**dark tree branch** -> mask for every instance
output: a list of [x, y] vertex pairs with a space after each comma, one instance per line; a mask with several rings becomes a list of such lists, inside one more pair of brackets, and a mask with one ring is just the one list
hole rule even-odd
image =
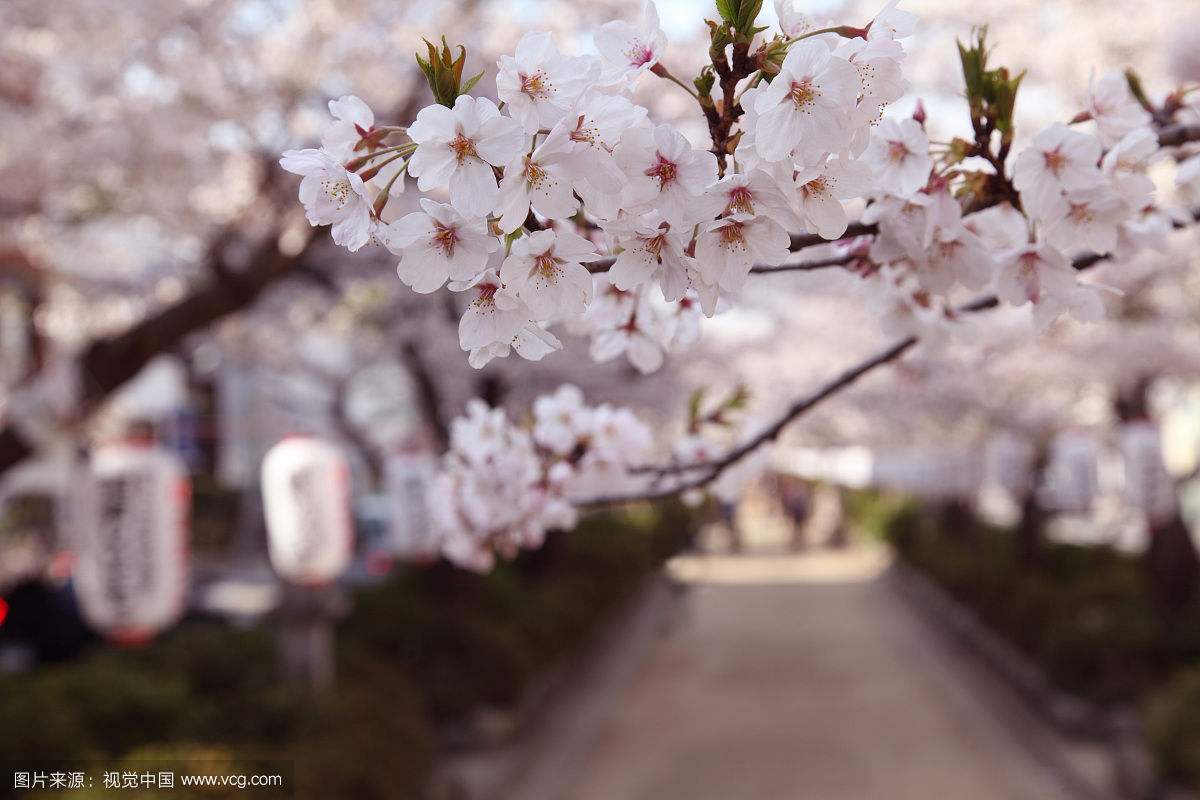
[[420, 407], [434, 440], [433, 444], [438, 452], [444, 451], [449, 446], [449, 428], [442, 412], [443, 404], [440, 390], [415, 341], [409, 339], [402, 348], [401, 354], [410, 376], [414, 382]]

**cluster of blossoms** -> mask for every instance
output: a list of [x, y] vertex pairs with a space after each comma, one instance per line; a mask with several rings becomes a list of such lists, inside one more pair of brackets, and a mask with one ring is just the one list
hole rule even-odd
[[[1082, 321], [1103, 316], [1105, 286], [1081, 282], [1074, 260], [1159, 248], [1184, 215], [1157, 202], [1148, 169], [1164, 155], [1159, 129], [1184, 109], [1182, 89], [1155, 110], [1130, 76], [1114, 73], [1092, 82], [1085, 108], [1073, 121], [1042, 130], [1012, 160], [1014, 102], [1022, 78], [988, 66], [984, 36], [959, 48], [974, 138], [931, 143], [922, 106], [908, 119], [888, 115], [888, 107], [906, 92], [904, 43], [917, 22], [892, 0], [865, 27], [820, 26], [777, 0], [778, 32], [754, 26], [763, 0], [721, 0], [721, 22], [710, 21], [710, 62], [688, 86], [662, 64], [666, 41], [650, 0], [637, 23], [610, 21], [595, 34], [596, 55], [564, 55], [548, 33], [528, 33], [497, 64], [496, 101], [467, 93], [479, 78], [461, 82], [464, 51], [454, 60], [448, 45], [421, 62], [438, 102], [421, 110], [407, 127], [376, 125], [372, 110], [352, 95], [330, 103], [333, 118], [318, 149], [285, 152], [281, 165], [303, 176], [299, 193], [311, 224], [331, 224], [334, 241], [353, 251], [373, 242], [399, 257], [398, 277], [416, 292], [466, 292], [458, 338], [474, 368], [512, 352], [534, 361], [562, 347], [556, 331], [591, 337], [591, 356], [600, 362], [622, 356], [644, 373], [660, 368], [666, 353], [696, 341], [703, 318], [736, 301], [752, 272], [839, 266], [858, 272], [866, 300], [886, 331], [922, 337], [960, 325], [957, 301], [963, 291], [992, 291], [995, 303], [1032, 307], [1035, 324], [1045, 327], [1065, 312]], [[448, 465], [435, 490], [451, 558], [474, 567], [541, 540], [546, 529], [571, 523], [568, 484], [630, 478], [624, 468], [642, 456], [646, 435], [628, 412], [585, 408], [575, 390], [540, 401], [532, 433], [510, 425], [502, 413], [476, 404], [457, 426]], [[695, 98], [708, 126], [711, 140], [701, 147], [633, 101], [635, 85], [648, 74], [676, 83]], [[716, 461], [709, 443], [690, 439], [675, 447], [674, 463], [695, 472]], [[1183, 193], [1200, 194], [1200, 155], [1182, 161], [1175, 179]], [[828, 242], [834, 255], [817, 262], [788, 263], [793, 251]], [[426, 196], [400, 211], [408, 176]], [[847, 207], [851, 201], [865, 209], [852, 230]], [[600, 431], [616, 415], [621, 434]]]
[[[877, 295], [881, 320], [899, 334], [923, 334], [933, 326], [956, 322], [949, 292], [958, 285], [974, 290], [992, 288], [1000, 301], [1015, 306], [1032, 304], [1034, 323], [1043, 330], [1065, 311], [1080, 321], [1094, 321], [1104, 316], [1103, 293], [1118, 294], [1112, 287], [1082, 281], [1071, 257], [1085, 255], [1128, 257], [1143, 249], [1163, 250], [1172, 227], [1192, 219], [1184, 208], [1158, 205], [1148, 169], [1165, 156], [1150, 114], [1134, 96], [1127, 75], [1114, 72], [1092, 82], [1085, 109], [1068, 125], [1056, 123], [1038, 133], [1015, 157], [1010, 181], [1017, 197], [966, 215], [954, 194], [953, 171], [929, 173], [928, 143], [916, 121], [883, 122], [871, 147], [885, 149], [897, 168], [892, 180], [881, 183], [887, 194], [875, 195], [863, 218], [879, 228], [868, 250], [877, 285], [885, 289]], [[1176, 182], [1186, 192], [1190, 180], [1200, 181], [1200, 158], [1181, 163]], [[973, 154], [968, 143], [956, 139], [944, 161], [949, 168]], [[899, 172], [912, 163], [911, 183], [904, 187]], [[1094, 131], [1076, 128], [1093, 121]]]
[[554, 394], [538, 397], [533, 406], [533, 418], [529, 426], [514, 425], [503, 409], [489, 408], [482, 400], [471, 400], [465, 416], [452, 421], [451, 443], [441, 471], [430, 485], [427, 500], [445, 557], [463, 567], [486, 572], [492, 567], [496, 552], [509, 559], [522, 548], [539, 548], [548, 530], [573, 528], [576, 521], [575, 501], [596, 491], [624, 491], [637, 479], [629, 472], [649, 458], [652, 442], [651, 430], [628, 409], [606, 405], [588, 407], [579, 388], [564, 384]]
[[[470, 294], [460, 324], [460, 343], [475, 368], [511, 352], [536, 361], [562, 346], [551, 326], [592, 337], [591, 356], [600, 362], [623, 354], [644, 373], [659, 368], [666, 353], [698, 338], [700, 315], [709, 316], [738, 296], [753, 268], [779, 266], [790, 257], [793, 232], [805, 231], [843, 247], [885, 329], [920, 334], [955, 320], [951, 298], [956, 287], [994, 290], [1005, 304], [1032, 304], [1042, 327], [1065, 310], [1085, 321], [1103, 315], [1102, 287], [1079, 282], [1069, 258], [1080, 253], [1112, 254], [1160, 244], [1173, 212], [1157, 207], [1147, 169], [1161, 154], [1152, 120], [1119, 72], [1093, 82], [1081, 121], [1095, 121], [1095, 134], [1057, 124], [1043, 131], [1006, 167], [1015, 81], [1006, 107], [976, 130], [977, 138], [930, 146], [920, 108], [913, 118], [884, 117], [885, 108], [905, 93], [903, 40], [914, 31], [915, 18], [891, 2], [865, 28], [821, 27], [777, 0], [780, 32], [767, 39], [753, 27], [754, 66], [716, 112], [711, 71], [694, 81], [714, 138], [710, 150], [695, 145], [670, 124], [656, 124], [632, 98], [637, 81], [648, 72], [679, 82], [660, 64], [666, 42], [652, 1], [646, 3], [639, 23], [609, 22], [594, 36], [598, 55], [564, 55], [548, 33], [527, 33], [498, 64], [495, 101], [456, 92], [421, 110], [407, 128], [375, 126], [374, 113], [354, 96], [329, 103], [334, 117], [317, 150], [288, 151], [281, 164], [304, 177], [299, 192], [312, 224], [333, 224], [333, 239], [353, 251], [374, 240], [400, 257], [398, 276], [417, 293], [447, 287]], [[401, 215], [389, 201], [404, 192], [406, 174], [443, 201], [421, 197], [420, 210]], [[871, 240], [843, 239], [849, 223], [845, 202], [865, 201], [862, 223], [875, 227]], [[1010, 190], [984, 201], [962, 201], [982, 176]], [[1191, 159], [1180, 170], [1181, 184], [1200, 183], [1200, 160]], [[1000, 154], [993, 153], [991, 134], [1008, 129]], [[991, 162], [991, 174], [970, 170], [972, 160]], [[984, 68], [982, 38], [978, 47], [980, 76], [996, 79]]]
[[[624, 354], [642, 372], [658, 369], [666, 352], [692, 343], [699, 335], [699, 315], [712, 316], [722, 299], [736, 296], [754, 265], [778, 265], [789, 256], [789, 230], [807, 229], [836, 240], [848, 225], [842, 202], [865, 194], [885, 162], [866, 150], [883, 106], [904, 94], [901, 38], [911, 33], [913, 17], [890, 6], [856, 39], [828, 33], [769, 43], [784, 56], [778, 65], [769, 61], [741, 95], [743, 134], [730, 163], [691, 142], [671, 125], [651, 122], [648, 111], [631, 100], [638, 78], [648, 72], [667, 74], [658, 64], [666, 43], [653, 3], [647, 1], [639, 25], [616, 21], [603, 25], [595, 37], [598, 56], [564, 56], [547, 33], [526, 33], [511, 56], [501, 57], [495, 86], [500, 103], [466, 94], [422, 109], [407, 128], [377, 127], [371, 110], [353, 95], [329, 103], [333, 117], [320, 148], [284, 153], [283, 167], [302, 176], [300, 195], [311, 224], [332, 224], [334, 241], [354, 251], [374, 240], [400, 257], [398, 275], [414, 291], [428, 293], [448, 285], [451, 290], [471, 293], [460, 326], [460, 343], [476, 368], [511, 351], [535, 360], [562, 346], [550, 325], [592, 337], [591, 356], [602, 361]], [[388, 201], [403, 194], [406, 176], [414, 177], [421, 192], [420, 210], [400, 215]], [[786, 30], [797, 29], [790, 8], [781, 7]]]

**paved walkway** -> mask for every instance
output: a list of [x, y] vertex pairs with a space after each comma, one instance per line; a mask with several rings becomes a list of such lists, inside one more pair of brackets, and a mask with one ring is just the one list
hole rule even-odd
[[510, 782], [504, 797], [518, 800], [1034, 800], [1098, 796], [1072, 789], [1048, 753], [1064, 748], [985, 671], [930, 629], [892, 588], [883, 550], [858, 548], [801, 555], [688, 556], [672, 562], [672, 574], [690, 584], [665, 631], [654, 631], [631, 667], [629, 655], [615, 674], [626, 675], [619, 687], [600, 677], [585, 704], [556, 721], [552, 747], [521, 780]]

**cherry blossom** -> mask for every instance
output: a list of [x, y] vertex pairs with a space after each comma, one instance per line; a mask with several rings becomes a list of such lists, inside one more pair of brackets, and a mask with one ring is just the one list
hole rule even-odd
[[593, 296], [593, 282], [591, 274], [581, 264], [597, 255], [593, 244], [572, 232], [564, 231], [538, 231], [514, 241], [511, 253], [504, 261], [500, 274], [502, 281], [529, 309], [535, 320], [546, 320], [562, 316], [578, 316], [585, 312]]
[[1058, 250], [1044, 243], [1031, 243], [1010, 253], [1002, 262], [998, 271], [996, 289], [1000, 299], [1017, 307], [1028, 302], [1036, 305], [1048, 297], [1062, 296], [1071, 291], [1077, 284], [1077, 276], [1069, 260]]
[[397, 271], [402, 281], [416, 292], [429, 293], [443, 286], [448, 281], [471, 281], [486, 269], [489, 254], [497, 250], [500, 244], [488, 231], [482, 219], [466, 219], [451, 206], [426, 199], [421, 200], [422, 211], [409, 214], [381, 228], [379, 237], [389, 250], [401, 256]]
[[740, 291], [754, 263], [773, 265], [782, 263], [788, 256], [789, 237], [782, 227], [771, 218], [738, 213], [707, 225], [697, 238], [696, 251], [696, 263], [698, 271], [706, 283], [719, 285], [721, 289], [732, 292]]
[[834, 56], [828, 44], [819, 38], [801, 40], [789, 49], [778, 74], [767, 87], [755, 97], [755, 110], [758, 115], [755, 130], [757, 147], [762, 158], [775, 162], [786, 157], [798, 143], [806, 162], [810, 154], [836, 150], [845, 131], [849, 109], [856, 107], [860, 82], [857, 71], [845, 59]]
[[460, 345], [463, 350], [471, 351], [497, 344], [508, 346], [530, 319], [531, 314], [502, 284], [495, 271], [489, 269], [472, 285], [477, 294], [460, 319], [459, 332]]
[[[782, 36], [742, 18], [755, 5], [720, 4], [707, 66], [691, 81], [669, 72], [657, 8], [646, 1], [639, 20], [607, 22], [593, 36], [600, 57], [562, 55], [548, 33], [528, 33], [499, 62], [496, 89], [504, 111], [461, 81], [461, 62], [422, 64], [440, 104], [422, 109], [411, 124], [377, 126], [371, 109], [351, 94], [332, 101], [321, 149], [285, 152], [283, 166], [304, 176], [299, 191], [310, 223], [334, 225], [334, 240], [355, 250], [374, 236], [400, 257], [399, 279], [419, 293], [447, 287], [468, 297], [458, 327], [459, 343], [476, 369], [511, 354], [534, 361], [563, 348], [559, 334], [587, 337], [593, 361], [624, 358], [641, 373], [652, 372], [701, 337], [702, 319], [741, 301], [751, 273], [821, 270], [831, 291], [855, 291], [884, 336], [903, 337], [888, 351], [897, 357], [918, 340], [971, 342], [974, 313], [999, 305], [1031, 307], [1032, 326], [1043, 331], [1066, 313], [1081, 323], [1101, 319], [1116, 289], [1080, 280], [1076, 267], [1157, 248], [1193, 215], [1161, 201], [1159, 160], [1177, 160], [1176, 185], [1183, 200], [1200, 197], [1200, 164], [1185, 128], [1165, 126], [1194, 119], [1182, 88], [1148, 114], [1120, 72], [1091, 80], [1085, 109], [1070, 124], [1095, 123], [1096, 135], [1056, 123], [1031, 137], [1016, 129], [1011, 108], [1020, 80], [1004, 69], [989, 67], [981, 33], [962, 52], [972, 137], [931, 144], [924, 128], [928, 112], [919, 100], [911, 117], [884, 116], [907, 89], [904, 39], [915, 31], [915, 18], [891, 0], [866, 27], [820, 23], [796, 12], [790, 0], [775, 0]], [[587, 405], [581, 390], [569, 385], [535, 401], [525, 424], [515, 424], [504, 412], [474, 403], [453, 427], [444, 469], [429, 493], [447, 557], [476, 570], [543, 542], [549, 530], [574, 524], [580, 498], [687, 487], [690, 474], [713, 493], [733, 492], [762, 466], [762, 438], [743, 448], [715, 445], [692, 409], [685, 439], [665, 443], [671, 469], [631, 469], [654, 458], [651, 430], [626, 408]], [[688, 120], [663, 123], [635, 100], [634, 87], [642, 79], [689, 94], [699, 105]], [[449, 188], [450, 205], [419, 197], [421, 211], [388, 207], [410, 172], [422, 193]], [[1012, 141], [1031, 143], [1010, 156]]]
[[827, 239], [836, 239], [845, 232], [849, 221], [842, 202], [861, 195], [870, 185], [870, 171], [866, 164], [838, 157], [828, 159], [818, 166], [800, 172], [795, 179], [801, 216], [807, 227]]
[[288, 150], [283, 155], [279, 164], [287, 171], [303, 176], [299, 190], [299, 198], [305, 209], [306, 217], [312, 226], [331, 225], [331, 234], [335, 243], [355, 252], [370, 240], [372, 233], [371, 205], [362, 178], [357, 174], [349, 171], [337, 160], [320, 149]]
[[660, 27], [658, 11], [652, 0], [644, 0], [641, 23], [636, 26], [622, 20], [610, 21], [601, 26], [594, 38], [596, 47], [606, 65], [624, 75], [641, 73], [657, 64], [666, 46], [666, 37]]
[[623, 290], [632, 289], [653, 278], [660, 284], [665, 300], [674, 301], [682, 298], [688, 287], [688, 273], [694, 264], [693, 259], [685, 253], [683, 242], [666, 223], [656, 226], [646, 223], [640, 223], [624, 235], [618, 235], [617, 241], [620, 251], [609, 271], [609, 278], [616, 287]]
[[503, 55], [499, 62], [500, 70], [496, 78], [497, 95], [506, 105], [508, 111], [529, 135], [535, 133], [541, 128], [550, 128], [557, 124], [590, 84], [594, 84], [599, 76], [600, 66], [595, 58], [566, 56], [559, 52], [550, 33], [531, 32], [525, 34], [518, 42], [513, 56]]
[[673, 225], [683, 226], [695, 222], [695, 202], [717, 177], [716, 161], [711, 153], [695, 149], [679, 132], [669, 125], [660, 125], [653, 127], [638, 127], [626, 132], [614, 152], [617, 162], [626, 173], [627, 181], [622, 197], [622, 204], [628, 209], [645, 209], [652, 205]]
[[586, 408], [582, 391], [574, 385], [564, 384], [553, 394], [540, 397], [534, 401], [533, 408], [535, 422], [533, 430], [534, 440], [540, 445], [559, 455], [569, 455], [590, 430], [592, 425], [591, 409]]
[[980, 237], [962, 224], [962, 215], [960, 207], [947, 191], [940, 191], [931, 196], [933, 201], [929, 207], [930, 239], [926, 258], [918, 261], [917, 278], [922, 287], [930, 291], [944, 293], [957, 283], [975, 291], [984, 288], [994, 278], [995, 262], [993, 256]]
[[793, 38], [801, 36], [817, 29], [817, 24], [810, 16], [795, 10], [793, 0], [775, 0], [774, 6], [781, 30], [786, 37]]
[[1129, 216], [1129, 208], [1116, 193], [1104, 186], [1098, 186], [1091, 189], [1067, 193], [1055, 209], [1047, 213], [1045, 235], [1047, 242], [1056, 247], [1064, 250], [1073, 247], [1082, 247], [1099, 254], [1110, 253], [1117, 245], [1118, 225]]
[[1097, 81], [1093, 75], [1089, 88], [1087, 112], [1096, 123], [1101, 140], [1106, 146], [1111, 146], [1135, 131], [1148, 125], [1151, 120], [1149, 113], [1137, 102], [1129, 88], [1127, 77], [1119, 72], [1109, 72]]
[[335, 100], [329, 101], [328, 108], [335, 120], [326, 127], [321, 139], [321, 149], [337, 160], [343, 162], [351, 158], [355, 153], [361, 141], [372, 132], [375, 120], [374, 114], [364, 101], [353, 95], [345, 95]]
[[664, 356], [662, 345], [649, 327], [646, 319], [632, 316], [627, 322], [614, 328], [598, 331], [594, 336], [589, 352], [594, 360], [602, 363], [625, 353], [630, 363], [640, 372], [649, 374], [659, 369], [663, 364]]
[[912, 118], [898, 120], [889, 118], [879, 124], [864, 155], [864, 159], [874, 170], [878, 187], [884, 191], [903, 196], [914, 194], [926, 185], [932, 167], [928, 139], [922, 127]]
[[710, 186], [705, 192], [703, 204], [704, 215], [710, 217], [725, 216], [739, 213], [753, 215], [766, 215], [782, 224], [799, 225], [796, 214], [775, 177], [763, 169], [753, 169], [743, 173], [734, 173], [726, 176]]
[[463, 95], [458, 97], [452, 110], [440, 105], [428, 106], [421, 110], [408, 130], [408, 135], [418, 146], [409, 163], [409, 172], [418, 179], [418, 189], [426, 191], [449, 185], [451, 201], [455, 208], [468, 216], [483, 216], [494, 209], [498, 195], [498, 185], [492, 168], [503, 166], [517, 156], [525, 144], [520, 127], [514, 120], [502, 116], [492, 100]]
[[512, 232], [523, 225], [531, 208], [544, 217], [551, 219], [567, 218], [579, 208], [572, 191], [572, 180], [575, 169], [573, 156], [574, 146], [560, 123], [532, 153], [519, 155], [506, 166], [504, 177], [500, 182], [499, 195], [495, 211], [500, 215], [499, 226], [505, 232]]
[[1020, 152], [1014, 166], [1013, 183], [1020, 192], [1023, 205], [1030, 214], [1042, 216], [1056, 207], [1063, 191], [1072, 191], [1092, 188], [1100, 182], [1099, 164], [1102, 144], [1095, 137], [1075, 131], [1060, 123], [1056, 123], [1035, 136], [1030, 146]]

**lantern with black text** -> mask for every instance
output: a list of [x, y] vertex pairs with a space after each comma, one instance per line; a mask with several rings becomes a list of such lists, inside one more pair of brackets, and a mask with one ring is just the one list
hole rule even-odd
[[79, 484], [75, 519], [78, 551], [76, 583], [82, 614], [89, 624], [117, 642], [145, 641], [177, 621], [184, 611], [187, 587], [188, 521], [190, 506], [190, 483], [184, 465], [175, 455], [161, 448], [136, 444], [115, 444], [99, 447], [92, 456], [90, 467]]
[[332, 582], [347, 569], [352, 555], [353, 537], [350, 514], [347, 462], [332, 444], [312, 438], [295, 436], [276, 444], [265, 456], [262, 467], [262, 484], [270, 560], [277, 573], [290, 582], [303, 585], [320, 585]]

